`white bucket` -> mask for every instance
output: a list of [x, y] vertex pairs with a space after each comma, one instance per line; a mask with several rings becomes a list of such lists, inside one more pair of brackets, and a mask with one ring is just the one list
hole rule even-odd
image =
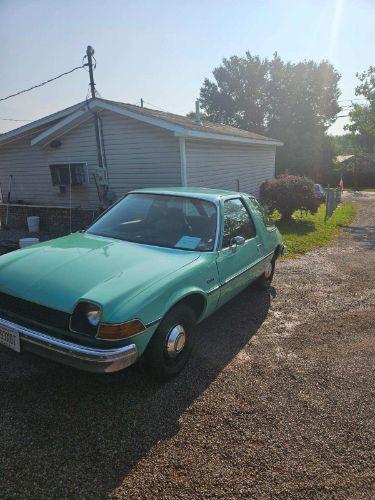
[[27, 220], [29, 232], [37, 233], [39, 232], [39, 228], [40, 220], [39, 216], [30, 216], [26, 218], [28, 219]]
[[20, 248], [24, 248], [35, 244], [39, 243], [39, 238], [23, 238], [19, 240], [19, 246]]

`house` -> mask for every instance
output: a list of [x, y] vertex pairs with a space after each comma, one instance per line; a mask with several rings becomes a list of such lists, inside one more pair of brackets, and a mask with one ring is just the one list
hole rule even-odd
[[114, 199], [135, 188], [165, 186], [190, 186], [239, 190], [258, 195], [261, 183], [275, 175], [275, 147], [282, 145], [280, 141], [225, 125], [200, 120], [198, 107], [195, 120], [187, 117], [99, 98], [93, 98], [6, 133], [0, 135], [0, 180], [3, 200], [7, 201], [10, 183], [10, 206], [14, 224], [18, 225], [17, 213], [23, 221], [28, 213], [43, 216], [65, 214], [69, 206], [79, 219], [92, 218], [94, 213], [103, 203], [102, 194], [107, 191], [107, 197]]

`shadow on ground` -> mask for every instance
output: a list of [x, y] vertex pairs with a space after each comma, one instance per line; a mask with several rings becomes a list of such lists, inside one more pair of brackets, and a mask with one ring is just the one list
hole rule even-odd
[[352, 235], [354, 241], [358, 242], [368, 250], [375, 250], [375, 226], [350, 226], [345, 229]]
[[19, 356], [0, 350], [0, 374], [2, 381], [0, 392], [0, 405], [2, 416], [0, 443], [0, 466], [2, 470], [2, 491], [5, 497], [24, 498], [60, 497], [103, 498], [116, 488], [131, 469], [158, 441], [167, 439], [178, 432], [180, 416], [209, 385], [258, 330], [267, 315], [270, 304], [270, 294], [249, 288], [198, 327], [196, 352], [186, 370], [172, 382], [163, 385], [147, 379], [139, 366], [116, 374], [102, 376], [76, 371], [29, 355]]
[[276, 224], [281, 233], [288, 233], [296, 235], [305, 235], [315, 230], [315, 226], [313, 222], [309, 220], [303, 220], [298, 218], [293, 220], [290, 222], [280, 222]]

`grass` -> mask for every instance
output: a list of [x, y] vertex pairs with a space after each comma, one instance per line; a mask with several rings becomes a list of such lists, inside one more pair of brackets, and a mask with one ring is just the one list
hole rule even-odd
[[287, 257], [297, 257], [318, 247], [324, 246], [330, 243], [339, 233], [341, 227], [346, 226], [352, 222], [356, 213], [355, 205], [351, 204], [344, 204], [339, 206], [331, 217], [325, 223], [325, 205], [322, 204], [315, 215], [305, 214], [298, 211], [293, 214], [293, 221], [286, 223], [276, 220], [276, 224], [283, 236], [287, 249]]
[[375, 188], [358, 188], [358, 190], [356, 190], [353, 188], [345, 188], [345, 191], [358, 191], [371, 192], [375, 192]]

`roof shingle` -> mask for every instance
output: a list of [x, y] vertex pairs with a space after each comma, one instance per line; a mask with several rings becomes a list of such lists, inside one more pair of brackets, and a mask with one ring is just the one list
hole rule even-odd
[[202, 120], [200, 125], [196, 123], [194, 119], [184, 116], [162, 111], [120, 102], [103, 99], [97, 99], [99, 100], [119, 106], [130, 111], [160, 119], [180, 126], [192, 130], [202, 132], [218, 134], [229, 136], [248, 138], [256, 140], [275, 142], [275, 139], [270, 138], [259, 134], [234, 127]]

